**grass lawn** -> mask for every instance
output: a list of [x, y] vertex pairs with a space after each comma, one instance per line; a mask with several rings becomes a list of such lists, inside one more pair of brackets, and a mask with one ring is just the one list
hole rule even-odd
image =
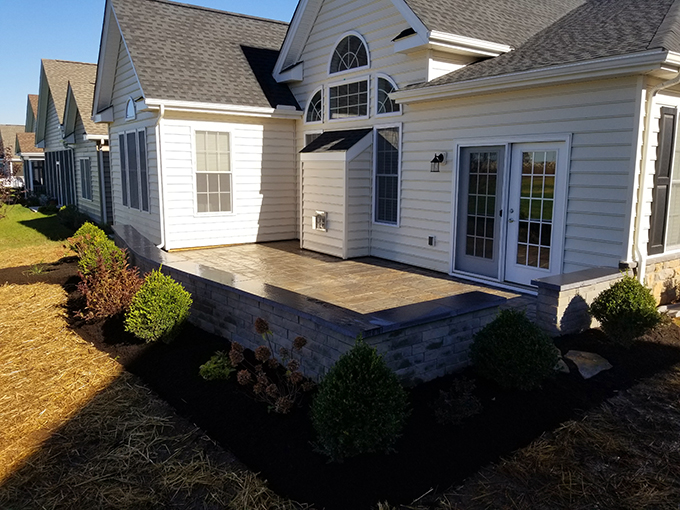
[[48, 263], [56, 261], [67, 253], [63, 246], [65, 240], [74, 233], [62, 225], [55, 215], [46, 215], [32, 211], [20, 205], [9, 205], [5, 210], [6, 216], [0, 219], [0, 267], [7, 267], [28, 266], [43, 262]]

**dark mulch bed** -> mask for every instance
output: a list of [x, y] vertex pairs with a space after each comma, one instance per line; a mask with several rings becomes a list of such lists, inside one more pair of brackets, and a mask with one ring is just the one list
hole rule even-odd
[[137, 375], [182, 414], [192, 420], [252, 470], [268, 481], [271, 488], [281, 495], [328, 509], [370, 509], [379, 501], [408, 504], [432, 488], [443, 490], [473, 474], [481, 467], [527, 444], [544, 432], [553, 429], [563, 421], [576, 417], [638, 381], [680, 361], [680, 328], [674, 325], [667, 326], [625, 351], [607, 344], [601, 332], [594, 330], [557, 339], [556, 343], [563, 353], [573, 349], [597, 352], [609, 360], [615, 367], [585, 382], [574, 369], [570, 374], [557, 374], [539, 390], [527, 392], [504, 391], [488, 381], [477, 379], [471, 368], [461, 374], [476, 381], [476, 394], [483, 403], [483, 412], [456, 426], [439, 425], [435, 420], [433, 404], [442, 390], [449, 390], [454, 376], [448, 376], [419, 386], [409, 391], [412, 413], [405, 431], [395, 447], [396, 452], [388, 455], [368, 455], [333, 465], [313, 450], [314, 435], [308, 416], [309, 401], [289, 415], [269, 413], [265, 404], [253, 400], [234, 380], [205, 382], [198, 374], [199, 366], [218, 350], [229, 350], [228, 341], [189, 325], [175, 343], [148, 345], [139, 343], [123, 331], [120, 322], [110, 321], [103, 324], [74, 323], [74, 328], [86, 339], [119, 361], [131, 372]]

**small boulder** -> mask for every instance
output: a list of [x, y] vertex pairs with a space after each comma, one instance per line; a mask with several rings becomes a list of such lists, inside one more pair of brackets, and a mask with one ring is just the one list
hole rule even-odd
[[601, 372], [612, 368], [612, 365], [604, 358], [594, 353], [570, 350], [564, 357], [574, 362], [583, 378], [587, 379], [591, 378]]

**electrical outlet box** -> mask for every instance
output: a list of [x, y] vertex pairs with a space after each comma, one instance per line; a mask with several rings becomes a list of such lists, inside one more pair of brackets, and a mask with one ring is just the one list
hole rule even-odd
[[431, 246], [435, 246], [436, 244], [436, 236], [428, 236], [428, 245]]

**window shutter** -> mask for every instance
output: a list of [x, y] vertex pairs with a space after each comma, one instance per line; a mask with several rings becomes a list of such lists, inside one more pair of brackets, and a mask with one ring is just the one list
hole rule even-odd
[[648, 254], [657, 254], [663, 252], [667, 219], [668, 202], [672, 167], [672, 158], [674, 146], [677, 109], [664, 107], [661, 110], [659, 138], [656, 163], [652, 205], [651, 222], [649, 235]]

